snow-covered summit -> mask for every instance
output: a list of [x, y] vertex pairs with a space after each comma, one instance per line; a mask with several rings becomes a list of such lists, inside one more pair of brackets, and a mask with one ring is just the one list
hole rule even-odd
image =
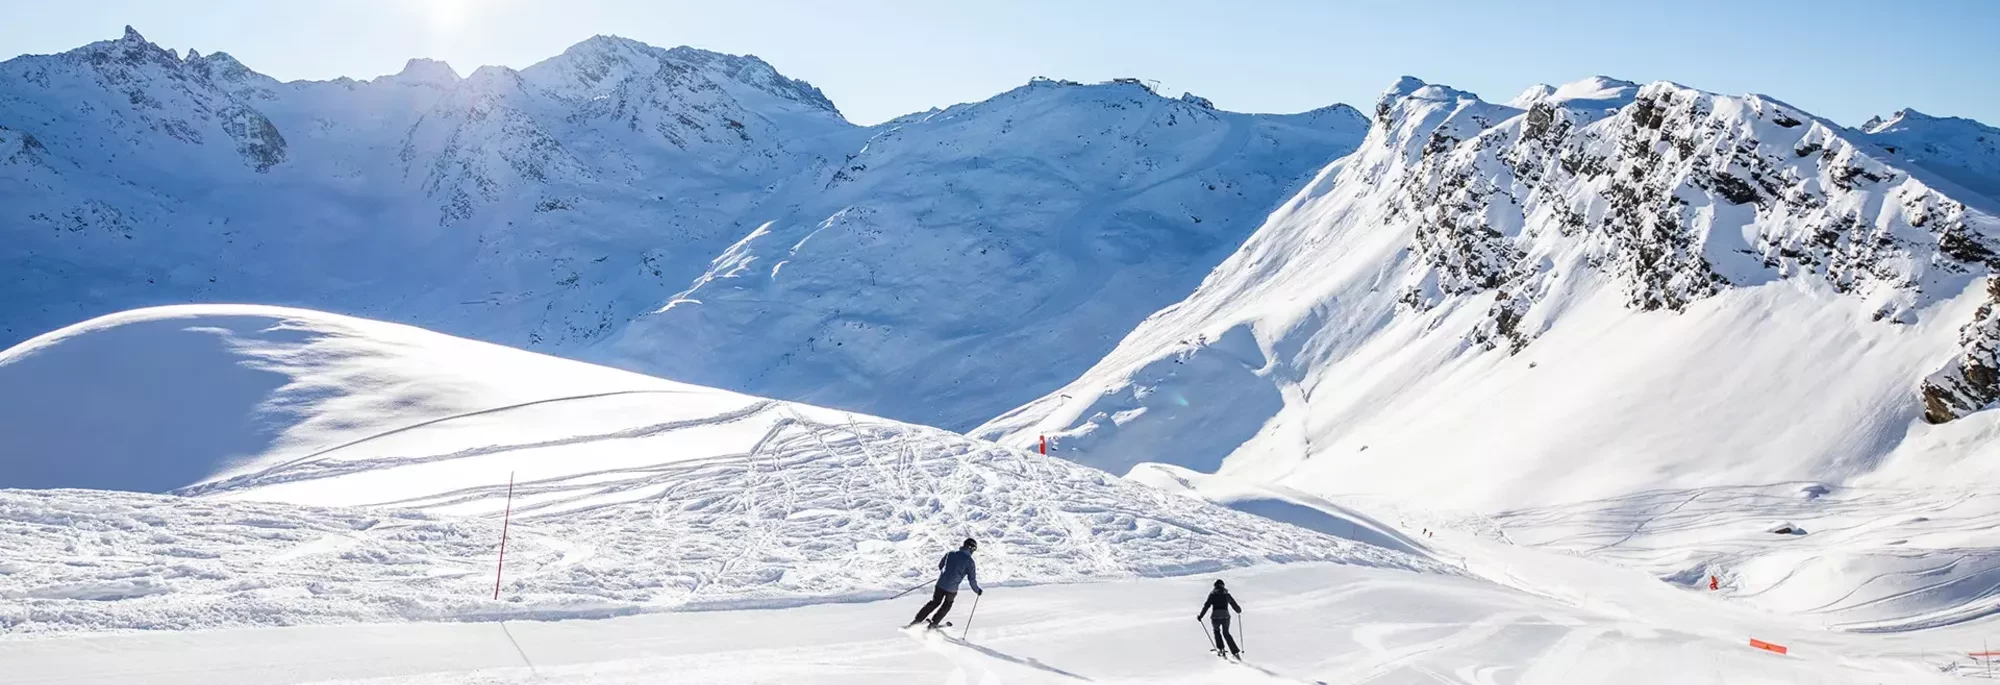
[[1969, 190], [2000, 202], [2000, 130], [1967, 118], [1931, 116], [1912, 109], [1896, 111], [1889, 119], [1873, 118], [1861, 128], [1867, 138], [1889, 152]]
[[1599, 75], [1556, 86], [1536, 84], [1505, 104], [1525, 111], [1539, 102], [1569, 109], [1593, 117], [1608, 114], [1631, 103], [1640, 89], [1640, 84]]
[[442, 61], [425, 58], [412, 58], [406, 62], [405, 67], [398, 73], [381, 78], [393, 79], [398, 82], [416, 85], [426, 85], [434, 87], [449, 87], [462, 79], [459, 75], [449, 64]]
[[729, 55], [688, 47], [660, 48], [622, 37], [598, 35], [578, 43], [559, 55], [526, 68], [523, 72], [553, 93], [587, 99], [611, 94], [633, 83], [649, 79], [700, 88], [733, 85], [754, 89], [759, 93], [838, 116], [837, 108], [820, 90], [806, 82], [785, 77], [756, 56]]

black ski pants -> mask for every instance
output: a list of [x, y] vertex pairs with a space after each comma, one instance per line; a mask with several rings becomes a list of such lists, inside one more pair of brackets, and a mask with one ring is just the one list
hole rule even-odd
[[1219, 651], [1226, 645], [1228, 653], [1237, 654], [1241, 651], [1229, 631], [1230, 619], [1228, 614], [1218, 612], [1212, 616], [1211, 621], [1215, 634], [1214, 643]]
[[[957, 593], [945, 590], [940, 587], [934, 589], [934, 595], [922, 608], [917, 614], [912, 624], [924, 622], [928, 616], [932, 624], [941, 624], [952, 607]], [[935, 615], [931, 614], [935, 609]]]

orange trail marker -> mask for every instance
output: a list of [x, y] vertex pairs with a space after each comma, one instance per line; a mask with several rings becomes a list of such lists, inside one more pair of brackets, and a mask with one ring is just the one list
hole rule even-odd
[[1784, 646], [1770, 643], [1759, 640], [1753, 638], [1748, 641], [1752, 647], [1769, 651], [1779, 654], [1787, 654], [1789, 649]]

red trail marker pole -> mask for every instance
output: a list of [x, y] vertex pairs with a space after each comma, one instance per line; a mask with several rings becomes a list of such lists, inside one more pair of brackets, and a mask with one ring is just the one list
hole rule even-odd
[[1045, 455], [1047, 454], [1047, 442], [1045, 434], [1044, 436], [1040, 436], [1040, 449], [1039, 447], [1040, 454]]
[[511, 497], [514, 484], [514, 473], [510, 472], [505, 511], [503, 513], [503, 533], [499, 553], [499, 559], [496, 565], [496, 578], [493, 597], [497, 601], [500, 592], [502, 571], [504, 567], [504, 560], [508, 529], [511, 517]]

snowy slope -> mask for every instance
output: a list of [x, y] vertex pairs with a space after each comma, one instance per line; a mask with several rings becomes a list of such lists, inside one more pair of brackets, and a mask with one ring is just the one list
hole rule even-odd
[[[915, 609], [912, 601], [830, 604], [775, 610], [659, 614], [581, 621], [293, 627], [0, 640], [0, 664], [16, 682], [67, 685], [143, 682], [165, 685], [274, 685], [306, 682], [383, 685], [570, 683], [603, 685], [672, 682], [719, 683], [1210, 683], [1258, 685], [1281, 683], [1518, 683], [1522, 685], [1817, 683], [1860, 685], [1964, 682], [1939, 671], [1970, 664], [1964, 652], [1979, 650], [1974, 631], [1889, 636], [1828, 633], [1699, 597], [1660, 591], [1642, 576], [1608, 574], [1592, 579], [1599, 596], [1631, 600], [1639, 613], [1599, 604], [1580, 606], [1462, 578], [1344, 566], [1290, 565], [1229, 574], [1230, 586], [1246, 611], [1237, 627], [1247, 657], [1242, 664], [1223, 663], [1205, 650], [1200, 626], [1190, 621], [1205, 592], [1206, 577], [999, 589], [985, 594], [975, 617], [960, 608], [953, 616], [971, 621], [969, 635], [901, 635], [891, 627]], [[1784, 657], [1748, 647], [1752, 635], [1790, 648]]]
[[622, 392], [694, 390], [634, 374], [527, 353], [495, 345], [450, 339], [408, 326], [261, 306], [187, 305], [126, 312], [96, 319], [34, 338], [0, 353], [0, 428], [10, 438], [1, 487], [61, 487], [163, 492], [306, 457], [333, 447], [413, 424], [550, 399]]
[[1021, 446], [1049, 434], [1056, 454], [1118, 473], [1149, 460], [1288, 486], [1310, 494], [1376, 492], [1442, 507], [1488, 511], [1616, 496], [1648, 489], [1818, 481], [1838, 484], [1877, 473], [1934, 483], [1968, 454], [1940, 448], [1990, 427], [1992, 327], [1984, 276], [1996, 260], [2000, 223], [1984, 198], [1949, 196], [1851, 132], [1764, 96], [1722, 96], [1664, 82], [1635, 87], [1592, 82], [1524, 94], [1525, 111], [1406, 77], [1384, 94], [1360, 151], [1327, 167], [1187, 299], [1152, 316], [1080, 380], [973, 432]]
[[2000, 514], [2000, 496], [1975, 486], [1915, 490], [1833, 487], [1815, 482], [1684, 490], [1654, 490], [1618, 498], [1502, 513], [1492, 519], [1515, 543], [1585, 555], [1641, 569], [1667, 582], [1703, 590], [1710, 575], [1716, 576], [1722, 598], [1775, 612], [1795, 615], [1843, 630], [1879, 633], [1961, 623], [1991, 616], [2000, 593], [2000, 551], [1989, 531]]
[[[371, 621], [596, 616], [679, 609], [785, 605], [887, 596], [928, 579], [937, 554], [967, 535], [981, 539], [982, 578], [993, 586], [1202, 573], [1275, 562], [1328, 561], [1451, 574], [1423, 556], [1369, 546], [1169, 494], [1064, 461], [995, 446], [944, 431], [670, 382], [396, 325], [302, 310], [246, 306], [182, 306], [127, 312], [42, 336], [0, 355], [0, 431], [9, 438], [0, 487], [161, 489], [170, 485], [180, 497], [74, 489], [0, 491], [0, 624], [10, 633]], [[493, 563], [510, 489], [512, 518], [502, 598], [493, 601]]]
[[[785, 77], [760, 59], [597, 36], [523, 70], [484, 66], [463, 76], [442, 63], [413, 59], [401, 73], [369, 80], [277, 83], [222, 53], [180, 55], [132, 33], [57, 55], [26, 56], [0, 63], [0, 234], [10, 247], [0, 258], [0, 345], [120, 309], [172, 303], [247, 302], [301, 306], [389, 320], [710, 385], [965, 429], [1075, 377], [1145, 314], [1186, 295], [1306, 173], [1353, 148], [1366, 123], [1344, 105], [1297, 115], [1247, 115], [1215, 111], [1199, 98], [1165, 99], [1134, 83], [1089, 85], [1044, 80], [988, 100], [869, 127], [854, 126], [812, 85]], [[901, 345], [852, 346], [891, 330]], [[756, 344], [709, 344], [757, 330]]]

